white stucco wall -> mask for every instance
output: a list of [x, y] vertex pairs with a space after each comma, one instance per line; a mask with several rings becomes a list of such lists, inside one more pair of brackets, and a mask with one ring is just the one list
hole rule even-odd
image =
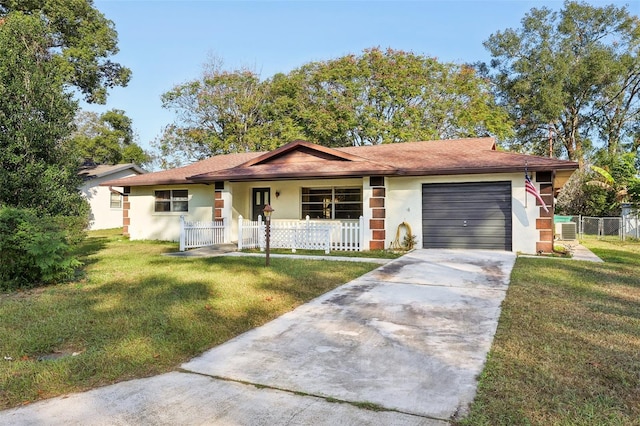
[[503, 181], [511, 181], [512, 191], [512, 252], [535, 253], [539, 234], [536, 228], [536, 220], [540, 208], [535, 206], [535, 201], [531, 195], [525, 209], [525, 196], [524, 177], [523, 173], [508, 174], [471, 175], [420, 177], [395, 177], [386, 179], [386, 242], [385, 247], [389, 247], [395, 237], [398, 225], [404, 221], [410, 224], [413, 233], [417, 236], [418, 242], [417, 246], [422, 248], [422, 184], [433, 183], [457, 183]]
[[[386, 234], [385, 247], [389, 247], [395, 238], [398, 225], [403, 222], [409, 223], [413, 234], [417, 236], [417, 247], [422, 247], [422, 183], [450, 183], [511, 181], [512, 191], [512, 248], [513, 252], [535, 253], [539, 234], [535, 223], [539, 208], [535, 206], [535, 201], [531, 195], [525, 208], [524, 176], [521, 172], [512, 174], [385, 178], [385, 203], [386, 215], [385, 222]], [[237, 224], [239, 216], [250, 219], [252, 203], [251, 197], [253, 188], [271, 188], [271, 205], [274, 209], [273, 219], [301, 219], [301, 188], [306, 187], [314, 188], [331, 187], [363, 187], [363, 213], [365, 226], [364, 235], [367, 242], [371, 239], [372, 234], [368, 227], [371, 216], [369, 201], [372, 195], [368, 177], [360, 178], [327, 180], [275, 181], [240, 183], [226, 182], [221, 195], [225, 202], [223, 213], [225, 219], [231, 219], [230, 240], [237, 241]], [[180, 212], [154, 213], [154, 191], [168, 189], [189, 189], [189, 212], [185, 215], [188, 220], [211, 221], [214, 216], [214, 202], [215, 190], [213, 185], [186, 185], [178, 186], [132, 187], [129, 199], [131, 204], [129, 231], [132, 239], [178, 240]], [[276, 191], [281, 194], [276, 198]]]
[[[123, 226], [123, 212], [122, 207], [118, 208], [110, 208], [110, 196], [111, 192], [109, 187], [100, 187], [100, 183], [116, 179], [138, 175], [130, 170], [122, 170], [122, 171], [99, 177], [88, 180], [81, 186], [80, 191], [84, 197], [88, 200], [91, 210], [89, 228], [92, 230], [117, 228]], [[123, 192], [123, 187], [112, 187], [115, 191]]]
[[[362, 186], [363, 182], [363, 178], [351, 178], [353, 179], [307, 180], [273, 181], [242, 183], [227, 183], [233, 195], [233, 220], [237, 221], [238, 216], [242, 215], [244, 218], [251, 219], [251, 214], [252, 202], [251, 198], [253, 188], [270, 188], [271, 196], [271, 205], [274, 210], [272, 217], [274, 220], [281, 219], [301, 219], [301, 200], [302, 188], [358, 187]], [[277, 191], [280, 195], [276, 196]]]
[[[214, 202], [215, 190], [213, 185], [187, 185], [179, 186], [132, 187], [129, 197], [130, 205], [129, 217], [130, 217], [129, 233], [132, 240], [151, 240], [178, 241], [180, 234], [180, 216], [184, 215], [188, 221], [212, 221], [214, 216]], [[188, 212], [155, 212], [155, 190], [184, 189], [188, 190], [189, 203]]]

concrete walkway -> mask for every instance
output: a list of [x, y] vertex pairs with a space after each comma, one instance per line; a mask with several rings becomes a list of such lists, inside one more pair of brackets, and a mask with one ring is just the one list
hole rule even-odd
[[[207, 257], [227, 256], [236, 257], [265, 257], [265, 253], [260, 253], [238, 252], [236, 244], [216, 244], [218, 245], [207, 246], [188, 250], [181, 252], [176, 252], [164, 253], [163, 256], [178, 257], [198, 257], [196, 258]], [[293, 258], [315, 260], [325, 260], [342, 261], [361, 262], [385, 264], [392, 260], [390, 259], [343, 256], [303, 255], [297, 254], [281, 254], [271, 253], [270, 258]]]
[[571, 245], [572, 255], [572, 259], [576, 260], [596, 262], [603, 262], [603, 260], [581, 244], [577, 244], [575, 245]]
[[65, 397], [55, 398], [0, 413], [0, 424], [31, 425], [103, 425], [110, 424], [162, 425], [166, 424], [295, 425], [446, 425], [449, 419], [465, 414], [475, 394], [477, 382], [492, 342], [515, 257], [513, 253], [489, 251], [416, 250], [326, 294], [265, 325], [237, 337], [182, 365], [178, 371], [150, 378], [129, 381]]
[[577, 242], [567, 242], [563, 244], [569, 249], [571, 253], [571, 257], [556, 257], [546, 256], [524, 255], [520, 255], [520, 257], [537, 258], [551, 259], [566, 260], [574, 260], [594, 262], [605, 262], [587, 248]]

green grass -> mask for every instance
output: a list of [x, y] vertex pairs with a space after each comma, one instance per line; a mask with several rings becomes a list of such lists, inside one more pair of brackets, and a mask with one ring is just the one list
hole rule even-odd
[[479, 381], [479, 388], [469, 416], [459, 423], [471, 425], [640, 425], [640, 244], [617, 241], [599, 241], [594, 239], [582, 242], [607, 263], [596, 263], [540, 258], [518, 258], [511, 279], [511, 284], [504, 302], [496, 336], [487, 363]]
[[[375, 268], [375, 264], [272, 258], [270, 268], [264, 267], [264, 259], [248, 257], [182, 258], [160, 256], [164, 252], [176, 251], [178, 245], [169, 243], [127, 241], [113, 231], [91, 232], [80, 252], [86, 264], [84, 272], [76, 281], [28, 291], [0, 294], [0, 410], [40, 399], [88, 389], [128, 379], [150, 376], [173, 370], [190, 358], [237, 335], [271, 320], [307, 301]], [[56, 359], [41, 360], [45, 355]]]

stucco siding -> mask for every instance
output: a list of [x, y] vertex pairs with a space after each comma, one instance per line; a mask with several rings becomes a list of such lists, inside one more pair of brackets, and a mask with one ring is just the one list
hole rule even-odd
[[417, 246], [422, 248], [422, 184], [429, 183], [454, 183], [477, 182], [510, 181], [512, 188], [512, 248], [513, 252], [535, 253], [538, 236], [535, 220], [538, 216], [539, 208], [535, 206], [535, 201], [531, 195], [525, 209], [524, 173], [515, 173], [513, 174], [469, 175], [421, 177], [399, 177], [387, 178], [386, 229], [387, 227], [386, 248], [392, 243], [395, 237], [397, 228], [402, 222], [407, 222], [411, 226], [412, 232], [417, 238]]
[[[500, 174], [418, 177], [385, 177], [384, 220], [385, 226], [384, 247], [388, 249], [395, 238], [398, 226], [403, 222], [408, 223], [417, 239], [417, 247], [422, 247], [422, 185], [430, 183], [453, 183], [510, 181], [512, 190], [512, 251], [535, 254], [538, 235], [535, 223], [540, 211], [531, 195], [526, 206], [523, 173]], [[132, 187], [130, 197], [131, 209], [129, 213], [131, 239], [168, 240], [177, 241], [179, 237], [179, 219], [183, 213], [188, 220], [209, 221], [213, 219], [215, 190], [214, 185], [186, 185], [178, 186]], [[237, 241], [237, 222], [240, 215], [250, 220], [252, 205], [251, 197], [253, 188], [271, 188], [271, 205], [274, 209], [273, 219], [301, 219], [301, 188], [346, 187], [361, 187], [363, 191], [364, 240], [366, 248], [373, 235], [368, 225], [372, 215], [370, 204], [373, 192], [369, 177], [348, 179], [250, 182], [226, 182], [221, 194], [224, 200], [223, 217], [231, 223], [228, 238], [232, 241]], [[174, 212], [160, 213], [154, 211], [155, 191], [166, 189], [187, 189], [189, 193], [189, 213]]]
[[[237, 221], [238, 216], [241, 215], [245, 218], [251, 218], [251, 214], [252, 202], [251, 198], [253, 188], [270, 188], [271, 196], [271, 206], [274, 208], [273, 219], [301, 219], [301, 198], [302, 188], [352, 187], [361, 187], [363, 182], [362, 178], [352, 178], [354, 179], [308, 180], [273, 181], [242, 183], [231, 183], [230, 187], [233, 194], [233, 220]], [[280, 196], [275, 196], [277, 191]]]
[[[184, 185], [179, 186], [132, 187], [129, 199], [132, 206], [129, 213], [130, 221], [129, 231], [131, 240], [151, 240], [178, 241], [180, 236], [180, 216], [184, 215], [188, 221], [213, 221], [214, 187], [211, 185]], [[155, 212], [155, 190], [180, 189], [188, 189], [188, 212]]]
[[[137, 173], [132, 173], [131, 170], [124, 170], [109, 175], [88, 180], [81, 186], [80, 191], [84, 197], [88, 200], [91, 209], [89, 227], [90, 230], [117, 228], [123, 226], [123, 212], [122, 207], [118, 208], [110, 208], [110, 196], [111, 192], [108, 186], [98, 186], [103, 182], [137, 175]], [[123, 192], [123, 187], [112, 187], [115, 191]]]

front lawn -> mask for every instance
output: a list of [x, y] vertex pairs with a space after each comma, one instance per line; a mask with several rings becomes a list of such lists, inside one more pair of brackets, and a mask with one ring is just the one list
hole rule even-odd
[[173, 370], [183, 362], [218, 344], [275, 318], [299, 305], [375, 268], [376, 264], [272, 258], [270, 268], [265, 268], [263, 258], [245, 257], [183, 258], [161, 256], [162, 252], [176, 251], [177, 245], [173, 243], [133, 242], [121, 238], [116, 231], [92, 232], [81, 249], [86, 266], [84, 275], [73, 282], [22, 292], [0, 294], [0, 410], [41, 399], [88, 389], [124, 380], [154, 375]]
[[473, 425], [640, 425], [640, 244], [631, 242], [589, 240], [583, 243], [607, 263], [596, 263], [544, 258], [518, 258], [511, 279], [511, 284], [504, 302], [496, 336], [485, 369], [480, 378], [478, 393], [469, 416], [459, 423]]

